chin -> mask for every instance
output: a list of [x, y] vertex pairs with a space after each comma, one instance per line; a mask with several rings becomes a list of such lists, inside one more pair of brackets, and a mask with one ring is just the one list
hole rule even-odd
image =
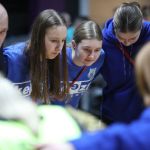
[[50, 56], [49, 56], [46, 58], [51, 60], [56, 58], [58, 56], [56, 55], [52, 55]]
[[123, 43], [124, 46], [129, 46], [133, 44], [125, 44]]
[[94, 63], [86, 63], [83, 65], [87, 66], [87, 67], [92, 65]]
[[94, 65], [93, 64], [97, 61], [88, 61], [90, 62], [86, 62], [85, 65], [88, 66]]
[[136, 42], [132, 42], [134, 43], [128, 43], [130, 44], [121, 43], [125, 46], [130, 46]]
[[45, 59], [47, 59], [51, 60], [55, 58], [56, 57], [48, 57]]

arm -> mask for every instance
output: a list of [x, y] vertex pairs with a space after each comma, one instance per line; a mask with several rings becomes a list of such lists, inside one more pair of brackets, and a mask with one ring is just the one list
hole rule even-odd
[[134, 124], [127, 126], [129, 125], [115, 125], [107, 129], [102, 131], [84, 135], [83, 137], [77, 140], [71, 141], [72, 144], [76, 150], [100, 150], [98, 149], [105, 150], [119, 150], [134, 149], [138, 150], [143, 149], [148, 149], [149, 145], [150, 147], [149, 141], [148, 139], [150, 138], [149, 133], [148, 124], [146, 125], [147, 124], [140, 125], [140, 123], [134, 123]]

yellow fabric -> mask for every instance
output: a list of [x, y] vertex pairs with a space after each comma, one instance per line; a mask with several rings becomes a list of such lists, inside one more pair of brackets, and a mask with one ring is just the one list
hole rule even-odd
[[39, 131], [37, 136], [35, 138], [35, 136], [29, 128], [24, 124], [18, 121], [10, 121], [12, 120], [4, 121], [0, 120], [0, 150], [33, 150], [35, 145], [38, 144], [53, 142], [66, 142], [66, 141], [75, 139], [80, 137], [82, 133], [81, 132], [80, 128], [77, 122], [79, 122], [83, 127], [89, 131], [91, 131], [105, 127], [100, 125], [100, 121], [96, 119], [96, 118], [89, 114], [69, 107], [65, 108], [60, 106], [50, 105], [42, 105], [37, 107], [40, 118], [39, 125]]
[[33, 150], [36, 140], [34, 135], [32, 133], [30, 129], [26, 127], [23, 123], [15, 121], [0, 121], [0, 150]]
[[39, 130], [39, 142], [41, 143], [45, 143], [50, 141], [53, 142], [64, 142], [73, 139], [78, 138], [81, 136], [81, 132], [79, 127], [75, 120], [74, 120], [64, 108], [60, 106], [56, 106], [52, 105], [47, 106], [41, 105], [43, 106], [39, 106], [38, 111], [41, 118]]

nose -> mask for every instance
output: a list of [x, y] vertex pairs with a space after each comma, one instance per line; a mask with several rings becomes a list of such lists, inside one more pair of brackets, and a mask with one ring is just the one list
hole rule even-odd
[[123, 41], [124, 45], [126, 45], [127, 46], [131, 44], [130, 40], [125, 40]]
[[59, 42], [57, 42], [55, 49], [57, 52], [60, 51], [61, 47], [61, 43]]
[[89, 54], [90, 59], [91, 58], [94, 58], [95, 56], [95, 52], [93, 51], [92, 50]]
[[63, 46], [63, 42], [59, 41], [60, 42], [57, 42], [56, 48], [61, 49]]

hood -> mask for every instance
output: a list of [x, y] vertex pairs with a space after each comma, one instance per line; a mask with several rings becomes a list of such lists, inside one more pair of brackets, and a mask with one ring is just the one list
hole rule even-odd
[[110, 19], [106, 22], [103, 30], [102, 31], [104, 39], [110, 41], [110, 42], [115, 41], [115, 42], [118, 41], [114, 33], [113, 20], [112, 18]]

